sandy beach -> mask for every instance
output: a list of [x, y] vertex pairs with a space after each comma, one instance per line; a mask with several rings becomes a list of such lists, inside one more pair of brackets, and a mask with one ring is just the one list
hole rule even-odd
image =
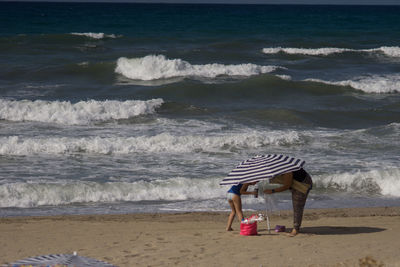
[[[240, 236], [239, 231], [239, 224], [236, 220], [233, 225], [234, 231], [228, 233], [224, 230], [228, 214], [205, 212], [170, 214], [142, 214], [66, 216], [0, 218], [0, 253], [1, 265], [28, 257], [77, 251], [79, 255], [105, 261], [118, 266], [360, 266], [388, 266], [400, 266], [400, 207], [375, 208], [306, 210], [301, 234], [292, 238], [283, 233], [267, 232], [266, 222], [258, 223], [258, 236]], [[284, 211], [279, 215], [274, 215], [271, 219], [271, 226], [286, 225], [289, 231], [292, 222], [291, 211]]]

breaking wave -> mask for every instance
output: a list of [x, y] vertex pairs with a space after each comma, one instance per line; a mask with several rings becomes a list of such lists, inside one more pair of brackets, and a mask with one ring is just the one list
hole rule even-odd
[[390, 197], [400, 197], [400, 180], [397, 178], [400, 177], [400, 169], [396, 168], [384, 170], [372, 170], [367, 172], [345, 173], [341, 173], [319, 177], [316, 183], [319, 187], [363, 194], [379, 194]]
[[[180, 177], [176, 177], [164, 180], [124, 182], [118, 181], [118, 178], [112, 178], [113, 182], [103, 182], [81, 181], [27, 182], [5, 183], [0, 185], [0, 208], [19, 207], [23, 208], [50, 205], [57, 206], [78, 203], [102, 203], [148, 201], [171, 201], [216, 199], [225, 197], [227, 187], [221, 187], [219, 183], [222, 177], [196, 179]], [[324, 189], [338, 191], [355, 192], [361, 195], [370, 195], [379, 194], [388, 197], [400, 197], [399, 169], [389, 169], [387, 170], [372, 170], [368, 172], [346, 173], [313, 177], [316, 188], [312, 190]]]
[[43, 182], [27, 183], [13, 183], [0, 185], [0, 208], [11, 207], [34, 207], [46, 205], [63, 205], [77, 203], [105, 203], [127, 201], [153, 201], [157, 200], [172, 201], [192, 199], [209, 199], [221, 197], [226, 192], [226, 188], [220, 187], [218, 183], [220, 179], [215, 178], [211, 179], [193, 179], [177, 177], [165, 180], [126, 182], [106, 182], [104, 183], [83, 181], [75, 182], [67, 182], [47, 183]]
[[383, 47], [368, 49], [359, 49], [337, 48], [332, 47], [318, 48], [285, 48], [281, 47], [267, 48], [262, 49], [262, 52], [266, 54], [275, 54], [279, 53], [294, 54], [310, 55], [325, 56], [337, 53], [352, 52], [372, 53], [377, 52], [383, 53], [387, 56], [392, 57], [400, 57], [400, 47], [396, 46], [391, 47], [381, 46]]
[[177, 77], [194, 77], [213, 78], [224, 75], [227, 76], [249, 76], [272, 72], [278, 68], [277, 66], [263, 66], [247, 63], [248, 64], [231, 65], [217, 64], [193, 65], [186, 61], [179, 59], [168, 59], [163, 55], [150, 55], [140, 58], [135, 58], [129, 59], [125, 57], [118, 58], [117, 65], [115, 72], [120, 74], [130, 79], [147, 81], [161, 79], [165, 79]]
[[98, 121], [105, 121], [115, 119], [125, 119], [136, 116], [154, 113], [156, 109], [162, 105], [163, 99], [154, 99], [146, 101], [135, 100], [119, 101], [112, 100], [100, 101], [91, 100], [87, 101], [81, 101], [74, 104], [68, 101], [44, 101], [40, 100], [32, 101], [27, 100], [19, 101], [8, 100], [0, 99], [0, 119], [12, 121], [33, 121], [54, 123], [70, 125], [76, 125], [89, 124]]
[[363, 91], [367, 93], [391, 93], [400, 92], [400, 75], [372, 75], [370, 76], [363, 76], [352, 79], [354, 80], [336, 81], [328, 81], [317, 79], [306, 79], [305, 81], [317, 82], [326, 84], [344, 86], [349, 86], [355, 89]]
[[83, 36], [90, 38], [97, 39], [112, 38], [116, 38], [121, 36], [117, 36], [114, 34], [96, 33], [89, 32], [85, 33], [81, 33], [73, 32], [72, 35]]
[[63, 154], [78, 153], [101, 154], [118, 154], [166, 152], [167, 153], [185, 153], [206, 151], [207, 152], [228, 152], [235, 149], [252, 148], [257, 148], [268, 145], [294, 145], [303, 142], [301, 137], [295, 132], [282, 132], [278, 131], [266, 134], [258, 133], [247, 133], [216, 136], [206, 136], [197, 135], [175, 136], [168, 133], [164, 133], [153, 136], [125, 137], [118, 137], [102, 138], [98, 137], [80, 138], [69, 138], [65, 137], [59, 138], [23, 138], [16, 136], [0, 138], [0, 155], [23, 155], [46, 154]]

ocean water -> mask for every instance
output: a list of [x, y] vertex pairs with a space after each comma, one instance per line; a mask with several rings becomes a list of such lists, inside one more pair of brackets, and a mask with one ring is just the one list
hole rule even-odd
[[[285, 154], [306, 160], [305, 168], [312, 176], [315, 184], [307, 203], [307, 208], [394, 206], [400, 204], [400, 7], [378, 6], [204, 5], [77, 3], [0, 3], [0, 216], [75, 214], [97, 214], [147, 212], [226, 211], [229, 207], [225, 198], [226, 187], [218, 184], [240, 161], [259, 154]], [[265, 209], [266, 204], [263, 198], [243, 197], [245, 210]], [[276, 209], [291, 209], [290, 193], [274, 194]]]

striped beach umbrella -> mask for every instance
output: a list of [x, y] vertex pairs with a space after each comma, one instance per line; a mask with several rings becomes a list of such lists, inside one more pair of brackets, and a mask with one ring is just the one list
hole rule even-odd
[[92, 266], [101, 267], [113, 267], [114, 265], [101, 261], [89, 258], [78, 256], [76, 252], [72, 254], [55, 254], [45, 255], [34, 257], [24, 259], [4, 266], [16, 267], [19, 266], [44, 266], [48, 267], [53, 266], [84, 267], [94, 267]]
[[252, 158], [246, 160], [242, 162], [225, 177], [219, 185], [235, 185], [243, 183], [249, 183], [266, 179], [269, 179], [281, 174], [298, 170], [302, 168], [306, 161], [303, 160], [283, 155], [269, 154], [271, 155], [259, 155]]

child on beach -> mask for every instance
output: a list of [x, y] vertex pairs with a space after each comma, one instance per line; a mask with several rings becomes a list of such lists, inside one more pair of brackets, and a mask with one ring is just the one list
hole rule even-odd
[[232, 231], [233, 229], [231, 227], [235, 216], [237, 213], [240, 223], [244, 218], [243, 214], [242, 209], [241, 195], [253, 195], [257, 196], [258, 195], [258, 191], [247, 192], [248, 186], [250, 185], [254, 185], [258, 182], [251, 182], [253, 183], [248, 183], [235, 185], [233, 186], [229, 189], [227, 194], [228, 202], [231, 208], [231, 212], [229, 216], [226, 231]]

